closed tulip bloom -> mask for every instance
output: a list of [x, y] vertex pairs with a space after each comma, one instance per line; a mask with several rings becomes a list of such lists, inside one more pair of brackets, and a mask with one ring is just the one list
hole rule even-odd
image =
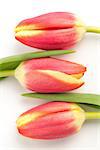
[[41, 49], [50, 50], [59, 49], [57, 50], [64, 49], [68, 49], [72, 47], [77, 43], [83, 38], [85, 32], [87, 32], [100, 33], [100, 27], [86, 26], [78, 17], [71, 13], [67, 12], [51, 12], [53, 13], [49, 13], [45, 14], [32, 18], [21, 21], [17, 26], [15, 30], [15, 38], [22, 43], [27, 45], [33, 47]]
[[52, 13], [45, 14], [37, 17], [24, 20], [18, 24], [15, 30], [15, 38], [19, 41], [29, 46], [34, 47], [41, 49], [49, 50], [58, 49], [66, 49], [74, 46], [77, 42], [81, 40], [86, 30], [84, 25], [82, 21], [75, 16], [74, 14], [66, 12], [54, 12]]
[[80, 79], [83, 75], [87, 68], [79, 64], [70, 62], [68, 61], [52, 58], [41, 58], [39, 59], [34, 59], [21, 63], [17, 69], [15, 71], [15, 76], [23, 86], [32, 91], [44, 93], [55, 93], [69, 91], [78, 88], [84, 84], [84, 82]]
[[85, 113], [83, 109], [82, 109], [77, 105], [73, 103], [59, 102], [51, 102], [44, 104], [31, 109], [22, 114], [17, 120], [17, 126], [19, 133], [23, 135], [24, 136], [35, 139], [45, 139], [49, 140], [50, 139], [63, 138], [74, 134], [78, 132], [80, 129], [85, 120]]

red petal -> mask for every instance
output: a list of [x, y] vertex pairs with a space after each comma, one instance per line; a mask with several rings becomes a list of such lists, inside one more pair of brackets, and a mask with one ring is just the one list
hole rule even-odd
[[74, 14], [66, 12], [53, 12], [51, 13], [45, 14], [32, 18], [24, 20], [21, 22], [20, 22], [16, 28], [16, 32], [22, 30], [27, 29], [25, 30], [29, 30], [32, 29], [30, 30], [45, 29], [59, 29], [70, 28], [74, 26], [75, 24], [76, 19], [74, 15]]
[[30, 72], [29, 71], [40, 69], [38, 70], [53, 70], [62, 72], [68, 74], [77, 74], [84, 73], [86, 71], [86, 67], [85, 67], [82, 65], [68, 61], [64, 60], [62, 60], [54, 58], [42, 58], [38, 59], [34, 59], [26, 61], [22, 64], [26, 72]]
[[40, 70], [35, 70], [30, 72], [25, 75], [25, 82], [26, 88], [28, 88], [30, 90], [38, 92], [47, 93], [55, 93], [64, 92], [76, 89], [77, 88], [78, 88], [84, 84], [84, 82], [80, 80], [63, 73], [61, 73], [57, 71], [49, 71], [51, 70], [47, 71], [48, 70], [44, 71]]

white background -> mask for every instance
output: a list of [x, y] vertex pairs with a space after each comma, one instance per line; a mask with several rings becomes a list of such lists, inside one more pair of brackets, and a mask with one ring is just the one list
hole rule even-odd
[[[29, 150], [30, 148], [36, 150], [43, 149], [43, 150], [47, 149], [70, 150], [94, 150], [100, 149], [100, 121], [86, 121], [79, 133], [71, 137], [58, 140], [51, 141], [47, 141], [31, 140], [21, 136], [17, 133], [16, 126], [16, 120], [19, 115], [23, 112], [37, 105], [45, 102], [46, 101], [26, 98], [20, 96], [21, 93], [26, 92], [14, 78], [8, 78], [0, 82], [0, 150], [17, 149]], [[100, 0], [0, 0], [0, 58], [10, 55], [21, 53], [23, 52], [34, 51], [35, 49], [26, 46], [22, 44], [15, 40], [14, 35], [14, 28], [21, 20], [39, 15], [44, 13], [58, 11], [67, 11], [72, 12], [80, 16], [84, 21], [87, 25], [93, 25], [100, 26]], [[100, 93], [100, 69], [99, 65], [100, 61], [100, 35], [94, 34], [86, 34], [84, 38], [74, 49], [77, 50], [77, 53], [64, 56], [60, 57], [66, 59], [73, 61], [84, 64], [88, 69], [83, 79], [85, 80], [86, 84], [74, 92], [79, 92]]]

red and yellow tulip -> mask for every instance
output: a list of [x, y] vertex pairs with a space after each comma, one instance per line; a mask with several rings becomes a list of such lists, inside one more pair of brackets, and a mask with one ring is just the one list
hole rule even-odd
[[49, 50], [58, 49], [67, 49], [74, 46], [77, 42], [81, 40], [83, 36], [86, 31], [85, 27], [82, 21], [75, 16], [74, 14], [66, 12], [55, 12], [51, 13], [45, 14], [37, 17], [24, 20], [18, 24], [15, 30], [15, 38], [19, 41], [29, 46], [34, 47], [41, 49]]
[[74, 134], [78, 132], [80, 129], [82, 125], [85, 120], [85, 113], [83, 109], [82, 109], [77, 105], [73, 103], [59, 102], [50, 102], [45, 104], [44, 104], [31, 109], [22, 114], [17, 120], [17, 126], [19, 133], [23, 135], [24, 136], [35, 139], [53, 139], [66, 137]]
[[70, 62], [68, 61], [52, 58], [41, 58], [39, 59], [34, 59], [21, 63], [17, 69], [15, 71], [15, 76], [23, 86], [30, 90], [37, 92], [46, 93], [56, 93], [69, 91], [74, 89], [78, 88], [84, 84], [84, 82], [80, 79], [83, 75], [86, 70], [87, 69], [83, 66], [79, 64]]

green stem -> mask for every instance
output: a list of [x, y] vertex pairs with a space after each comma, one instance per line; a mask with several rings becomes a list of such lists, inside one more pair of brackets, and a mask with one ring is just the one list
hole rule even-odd
[[87, 112], [85, 113], [86, 115], [86, 119], [100, 119], [100, 112]]
[[14, 76], [14, 72], [16, 71], [12, 70], [6, 70], [4, 71], [0, 71], [0, 77], [1, 77]]
[[86, 29], [87, 32], [100, 33], [100, 27], [91, 26], [87, 26]]

